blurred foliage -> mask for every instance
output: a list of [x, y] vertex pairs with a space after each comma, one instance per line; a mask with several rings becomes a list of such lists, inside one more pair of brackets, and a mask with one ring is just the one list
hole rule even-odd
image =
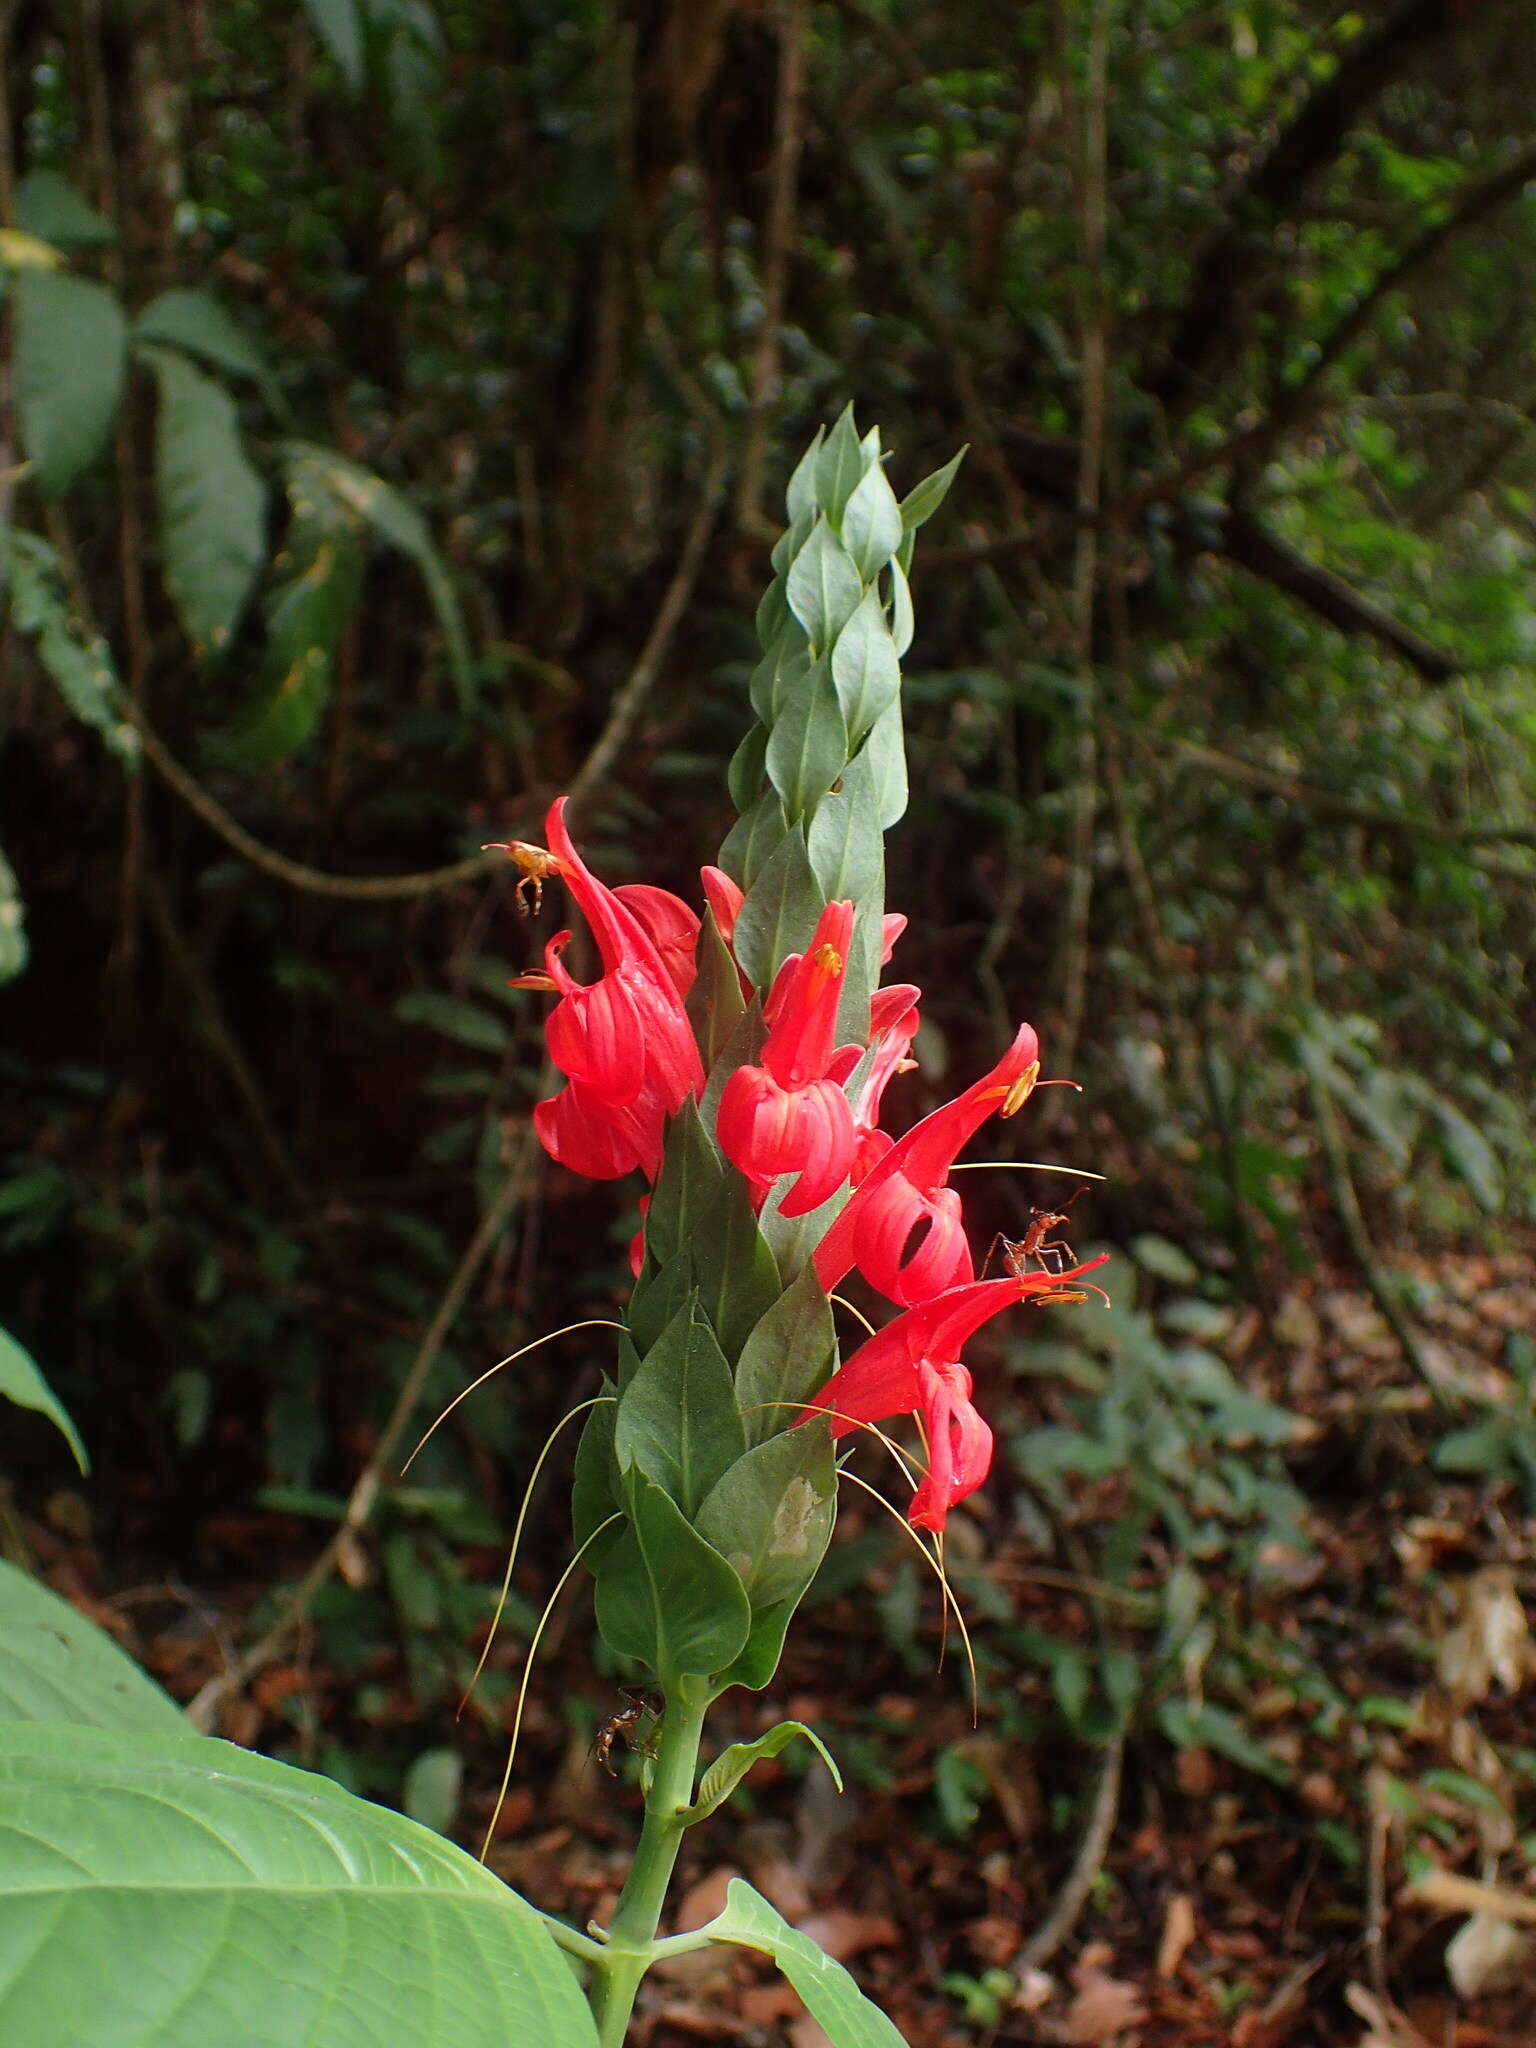
[[[0, 187], [8, 342], [0, 798], [4, 1312], [90, 1441], [111, 1548], [195, 1575], [300, 1568], [417, 1369], [419, 1427], [494, 1357], [617, 1298], [633, 1218], [535, 1157], [526, 1117], [540, 1085], [537, 1000], [504, 989], [536, 949], [491, 865], [435, 870], [537, 825], [547, 799], [596, 760], [578, 829], [607, 876], [690, 887], [728, 817], [722, 766], [746, 725], [752, 620], [789, 456], [851, 397], [912, 479], [972, 445], [924, 559], [908, 709], [913, 812], [891, 847], [890, 901], [913, 916], [897, 962], [929, 988], [913, 1114], [990, 1059], [1021, 1014], [1085, 1093], [1040, 1098], [1012, 1142], [1106, 1172], [1091, 1223], [1212, 1308], [1273, 1301], [1299, 1269], [1409, 1237], [1480, 1243], [1536, 1218], [1530, 1111], [1536, 504], [1531, 407], [1536, 177], [1519, 0], [1121, 4], [1103, 18], [1064, 5], [418, 0], [113, 0], [94, 10], [10, 9]], [[1137, 1650], [1010, 1639], [1006, 1655], [1046, 1663], [1068, 1724], [1097, 1740], [1142, 1696], [1177, 1741], [1201, 1569], [1240, 1569], [1302, 1515], [1280, 1414], [1238, 1384], [1194, 1324], [1152, 1323], [1123, 1300], [1074, 1337], [1069, 1414], [1018, 1432], [1016, 1461], [1039, 1494], [1113, 1475], [1126, 1497], [1097, 1572], [1125, 1583], [1151, 1541], [1181, 1560]], [[519, 1364], [439, 1430], [317, 1612], [331, 1657], [364, 1672], [375, 1632], [398, 1634], [417, 1711], [450, 1698], [500, 1570], [490, 1546], [549, 1423], [597, 1384], [603, 1347], [580, 1336]], [[1462, 1433], [1441, 1443], [1441, 1464], [1530, 1480], [1529, 1446]], [[970, 1184], [979, 1246], [1063, 1183]], [[669, 623], [662, 603], [691, 530], [704, 548]], [[660, 675], [635, 666], [653, 623], [666, 630]], [[961, 1764], [938, 1793], [953, 1820], [969, 1795]]]

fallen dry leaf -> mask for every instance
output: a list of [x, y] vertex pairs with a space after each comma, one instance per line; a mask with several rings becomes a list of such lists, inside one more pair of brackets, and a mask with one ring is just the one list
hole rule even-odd
[[1490, 1917], [1513, 1923], [1536, 1924], [1536, 1898], [1509, 1887], [1480, 1882], [1442, 1869], [1432, 1869], [1404, 1888], [1404, 1897], [1448, 1911]]
[[1472, 2000], [1487, 1994], [1513, 1991], [1523, 1984], [1536, 1985], [1536, 1939], [1503, 1919], [1480, 1913], [1465, 1922], [1449, 1944], [1444, 1958], [1448, 1977], [1460, 1996]]
[[1137, 1987], [1132, 1984], [1093, 1973], [1082, 1983], [1065, 2017], [1062, 2039], [1073, 2048], [1097, 2048], [1116, 2039], [1146, 2018], [1146, 2010]]
[[836, 1960], [843, 1961], [869, 1950], [896, 1946], [901, 1938], [900, 1931], [894, 1921], [885, 1915], [862, 1914], [846, 1909], [832, 1908], [824, 1912], [809, 1915], [798, 1922], [798, 1930], [807, 1935]]
[[1358, 2048], [1435, 2048], [1398, 2007], [1376, 1996], [1360, 1984], [1351, 1984], [1345, 1991], [1346, 2002], [1357, 2015], [1366, 2020], [1368, 2029], [1358, 2044]]
[[1184, 1956], [1196, 1935], [1196, 1922], [1193, 1902], [1189, 1895], [1181, 1892], [1171, 1896], [1167, 1905], [1156, 1965], [1156, 1973], [1160, 1979], [1169, 1980], [1175, 1975]]

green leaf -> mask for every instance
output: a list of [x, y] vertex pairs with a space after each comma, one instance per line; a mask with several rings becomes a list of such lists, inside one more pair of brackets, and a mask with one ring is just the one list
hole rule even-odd
[[901, 700], [898, 696], [872, 725], [863, 750], [873, 798], [882, 831], [888, 831], [904, 814], [909, 800], [905, 757]]
[[851, 1975], [806, 1935], [793, 1928], [743, 1879], [729, 1881], [726, 1909], [702, 1930], [716, 1940], [736, 1942], [769, 1955], [806, 2005], [808, 2011], [836, 2048], [904, 2048], [903, 2039], [890, 2020], [859, 1991]]
[[327, 449], [305, 443], [287, 443], [284, 454], [289, 465], [302, 464], [308, 476], [356, 513], [380, 539], [408, 557], [420, 572], [442, 632], [449, 668], [462, 709], [472, 709], [477, 695], [467, 636], [448, 570], [431, 539], [425, 520], [413, 504], [400, 492], [364, 468]]
[[18, 1405], [40, 1412], [49, 1418], [65, 1437], [82, 1473], [89, 1472], [89, 1462], [82, 1440], [74, 1423], [47, 1383], [30, 1354], [6, 1332], [0, 1329], [0, 1392]]
[[752, 1614], [742, 1583], [726, 1560], [690, 1526], [672, 1500], [635, 1468], [624, 1476], [630, 1523], [599, 1567], [595, 1597], [596, 1620], [606, 1645], [618, 1655], [633, 1657], [653, 1670], [666, 1688], [687, 1675], [707, 1675], [728, 1667], [747, 1641]]
[[155, 371], [161, 392], [156, 432], [156, 480], [165, 580], [185, 631], [199, 655], [217, 654], [227, 643], [244, 610], [266, 555], [266, 491], [244, 452], [234, 400], [178, 351], [145, 345], [143, 353]]
[[755, 1326], [742, 1349], [736, 1373], [736, 1395], [748, 1442], [755, 1444], [786, 1429], [794, 1419], [794, 1413], [820, 1388], [836, 1368], [837, 1342], [831, 1306], [811, 1264], [806, 1266]]
[[903, 528], [910, 533], [925, 523], [941, 507], [968, 449], [968, 443], [944, 466], [919, 482], [901, 503], [900, 510]]
[[1493, 1418], [1449, 1432], [1435, 1447], [1432, 1462], [1437, 1470], [1456, 1473], [1475, 1472], [1491, 1475], [1502, 1474], [1513, 1469], [1511, 1430], [1502, 1418]]
[[878, 571], [895, 552], [903, 537], [903, 517], [881, 463], [877, 459], [867, 469], [846, 502], [840, 524], [841, 540], [863, 582], [870, 583]]
[[107, 642], [84, 627], [73, 615], [59, 586], [59, 564], [54, 550], [38, 536], [17, 528], [0, 529], [0, 564], [12, 619], [19, 630], [33, 637], [38, 659], [76, 717], [102, 734], [110, 748], [124, 760], [137, 758], [138, 739], [131, 725], [119, 715], [119, 684]]
[[777, 1262], [759, 1229], [748, 1184], [734, 1168], [727, 1173], [720, 1198], [701, 1225], [691, 1249], [700, 1303], [728, 1357], [737, 1357], [752, 1329], [782, 1290]]
[[241, 2048], [290, 2048], [304, 2040], [335, 2048], [375, 2048], [383, 2040], [440, 2048], [523, 2041], [563, 2048], [596, 2048], [596, 2032], [572, 1971], [536, 1912], [466, 1854], [424, 1827], [355, 1798], [332, 1783], [202, 1736], [114, 1736], [99, 1730], [12, 1724], [0, 1732], [0, 1921], [0, 2037], [11, 2043], [68, 2043], [70, 2048], [201, 2048], [238, 2041]]
[[356, 604], [365, 562], [359, 519], [322, 487], [317, 489], [300, 465], [292, 466], [287, 487], [292, 517], [265, 606], [266, 640], [263, 664], [264, 693], [245, 709], [226, 745], [230, 755], [247, 765], [261, 765], [295, 751], [314, 735], [329, 701], [333, 668], [341, 639]]
[[199, 288], [174, 288], [159, 295], [140, 312], [134, 323], [134, 339], [143, 343], [170, 345], [228, 372], [265, 383], [268, 378], [267, 365], [245, 332], [215, 295]]
[[831, 432], [816, 452], [813, 471], [815, 501], [836, 527], [840, 526], [845, 505], [864, 474], [870, 460], [860, 441], [850, 403], [840, 415]]
[[119, 406], [125, 367], [127, 326], [116, 298], [106, 287], [87, 279], [44, 269], [26, 269], [14, 282], [14, 388], [22, 443], [44, 497], [58, 497], [96, 460], [108, 437]]
[[792, 564], [786, 577], [786, 595], [791, 609], [806, 630], [813, 655], [826, 654], [863, 598], [863, 585], [853, 561], [837, 539], [826, 517], [820, 518]]
[[792, 820], [809, 818], [840, 776], [847, 760], [848, 744], [845, 721], [824, 661], [813, 666], [779, 715], [767, 743], [765, 765], [770, 780], [782, 800], [786, 816]]
[[779, 1723], [753, 1742], [732, 1744], [707, 1768], [700, 1782], [696, 1799], [685, 1815], [690, 1824], [705, 1818], [719, 1807], [758, 1761], [776, 1757], [795, 1739], [802, 1736], [811, 1743], [826, 1766], [839, 1793], [844, 1789], [840, 1772], [834, 1759], [819, 1735], [804, 1722], [788, 1720]]
[[705, 909], [696, 950], [697, 975], [686, 999], [687, 1013], [694, 1030], [705, 1072], [709, 1073], [724, 1050], [746, 1010], [736, 963], [720, 934], [712, 909]]
[[67, 1602], [8, 1563], [0, 1562], [0, 1721], [60, 1722], [153, 1733], [186, 1733], [186, 1723], [174, 1702], [154, 1684], [108, 1635]]
[[401, 1808], [413, 1820], [441, 1835], [449, 1835], [458, 1814], [463, 1774], [463, 1761], [458, 1751], [446, 1747], [435, 1747], [419, 1753], [406, 1771], [401, 1790]]
[[476, 1004], [436, 990], [409, 991], [396, 1000], [392, 1013], [402, 1022], [426, 1025], [461, 1044], [489, 1053], [501, 1053], [510, 1041], [510, 1027], [504, 1020]]
[[26, 232], [60, 248], [109, 245], [118, 239], [117, 231], [110, 221], [94, 209], [62, 175], [50, 169], [33, 169], [22, 178], [16, 190], [16, 218], [19, 226]]
[[311, 20], [350, 88], [355, 92], [361, 89], [365, 79], [365, 52], [358, 0], [304, 0]]
[[[614, 1447], [617, 1401], [614, 1397], [600, 1401], [590, 1410], [578, 1444], [573, 1473], [572, 1500], [573, 1539], [578, 1548], [624, 1504]], [[586, 1554], [587, 1566], [593, 1573], [620, 1532], [616, 1526], [610, 1539], [600, 1538]], [[612, 1382], [604, 1377], [603, 1392], [612, 1394]]]
[[898, 697], [901, 680], [900, 665], [878, 592], [872, 584], [838, 637], [831, 655], [831, 671], [846, 730], [847, 747], [855, 749], [874, 722]]
[[801, 1598], [817, 1570], [829, 1544], [836, 1513], [836, 1470], [828, 1422], [818, 1419], [801, 1427], [786, 1429], [745, 1453], [715, 1484], [696, 1516], [696, 1530], [725, 1557], [745, 1588], [754, 1610]]
[[1158, 1722], [1167, 1739], [1179, 1748], [1206, 1747], [1279, 1785], [1289, 1785], [1293, 1779], [1290, 1770], [1249, 1736], [1232, 1713], [1207, 1701], [1192, 1709], [1186, 1700], [1175, 1699], [1165, 1702], [1158, 1712]]
[[786, 490], [786, 508], [790, 521], [811, 520], [816, 510], [818, 462], [826, 439], [826, 429], [819, 426], [811, 443], [800, 459], [788, 482]]
[[4, 854], [0, 851], [0, 985], [13, 979], [24, 971], [28, 960], [28, 947], [25, 928], [25, 910], [14, 871]]
[[747, 892], [733, 932], [736, 957], [748, 979], [759, 989], [766, 992], [785, 957], [808, 946], [825, 902], [808, 859], [804, 830], [796, 823], [768, 859]]
[[890, 565], [891, 587], [891, 635], [898, 659], [907, 652], [911, 644], [915, 628], [915, 618], [908, 579], [900, 562], [894, 559]]
[[733, 826], [721, 848], [719, 865], [745, 889], [751, 887], [790, 831], [778, 795], [770, 786], [762, 790], [757, 799]]
[[765, 771], [765, 762], [768, 733], [766, 726], [759, 722], [751, 726], [732, 756], [727, 775], [728, 787], [732, 802], [739, 813], [747, 812], [760, 795]]
[[745, 1432], [737, 1410], [730, 1366], [695, 1300], [690, 1300], [646, 1353], [619, 1401], [613, 1450], [622, 1471], [634, 1466], [672, 1498], [687, 1519], [693, 1521], [701, 1502], [746, 1448]]
[[646, 1215], [645, 1237], [647, 1256], [659, 1267], [667, 1264], [691, 1243], [695, 1234], [719, 1200], [727, 1172], [693, 1102], [686, 1098], [667, 1129], [663, 1161]]

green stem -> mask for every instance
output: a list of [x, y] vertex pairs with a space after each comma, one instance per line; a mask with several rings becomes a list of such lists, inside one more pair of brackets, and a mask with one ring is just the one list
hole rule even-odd
[[595, 1960], [589, 1996], [602, 2048], [622, 2048], [639, 1984], [655, 1955], [656, 1936], [667, 1889], [686, 1827], [682, 1816], [692, 1802], [703, 1721], [712, 1696], [705, 1677], [684, 1677], [669, 1686], [654, 1773], [646, 1799], [645, 1818], [633, 1865], [609, 1927], [601, 1959]]

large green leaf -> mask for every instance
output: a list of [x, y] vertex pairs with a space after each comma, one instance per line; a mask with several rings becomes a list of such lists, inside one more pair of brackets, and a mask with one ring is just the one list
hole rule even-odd
[[244, 454], [234, 399], [177, 350], [146, 345], [142, 352], [155, 370], [161, 392], [156, 435], [156, 480], [164, 577], [184, 629], [199, 654], [215, 654], [226, 644], [245, 607], [266, 555], [266, 495], [264, 485]]
[[804, 627], [815, 654], [826, 654], [862, 599], [863, 584], [852, 559], [836, 537], [826, 517], [819, 519], [788, 571], [785, 582], [788, 605]]
[[22, 442], [44, 496], [59, 496], [94, 462], [106, 441], [118, 409], [125, 366], [126, 320], [112, 292], [91, 280], [41, 268], [28, 268], [17, 275], [14, 287], [14, 389]]
[[758, 1761], [777, 1757], [791, 1742], [802, 1737], [811, 1743], [825, 1764], [839, 1793], [843, 1790], [842, 1777], [834, 1758], [819, 1735], [805, 1723], [788, 1719], [777, 1724], [753, 1742], [731, 1744], [703, 1773], [695, 1800], [686, 1817], [691, 1826], [717, 1809]]
[[0, 2039], [34, 2048], [297, 2048], [377, 2048], [386, 2041], [416, 2048], [503, 2048], [517, 2042], [593, 2048], [597, 2037], [572, 1971], [536, 1913], [474, 1860], [421, 1825], [358, 1800], [330, 1782], [202, 1737], [113, 1736], [97, 1730], [7, 1724], [0, 1743]]
[[7, 1563], [0, 1562], [0, 1721], [65, 1722], [122, 1731], [174, 1734], [186, 1732], [186, 1724], [174, 1702], [156, 1686], [105, 1632], [48, 1589]]
[[846, 502], [841, 519], [841, 540], [862, 579], [868, 583], [899, 546], [903, 533], [903, 517], [881, 463], [877, 460], [868, 467]]
[[421, 575], [441, 629], [451, 675], [462, 706], [468, 710], [475, 700], [476, 688], [466, 632], [450, 577], [422, 515], [402, 493], [363, 467], [325, 448], [305, 443], [287, 443], [284, 451], [291, 472], [300, 467], [314, 484], [330, 491], [341, 503], [360, 516], [377, 537], [408, 557]]
[[89, 1460], [77, 1428], [28, 1352], [6, 1332], [0, 1329], [0, 1393], [19, 1405], [40, 1412], [49, 1418], [65, 1437], [82, 1472], [89, 1471]]
[[765, 768], [790, 820], [810, 817], [843, 770], [848, 754], [847, 728], [825, 661], [818, 662], [806, 673], [776, 719], [766, 748]]
[[771, 853], [749, 887], [735, 924], [734, 949], [740, 966], [755, 986], [766, 992], [784, 958], [808, 945], [825, 902], [808, 859], [804, 832], [795, 825]]
[[306, 0], [307, 9], [316, 28], [352, 90], [359, 91], [365, 79], [365, 52], [358, 0]]
[[850, 1974], [807, 1936], [794, 1928], [744, 1880], [732, 1879], [728, 1885], [726, 1909], [702, 1930], [713, 1938], [751, 1947], [771, 1956], [835, 2048], [904, 2048], [903, 2039], [887, 2016], [862, 1995]]

